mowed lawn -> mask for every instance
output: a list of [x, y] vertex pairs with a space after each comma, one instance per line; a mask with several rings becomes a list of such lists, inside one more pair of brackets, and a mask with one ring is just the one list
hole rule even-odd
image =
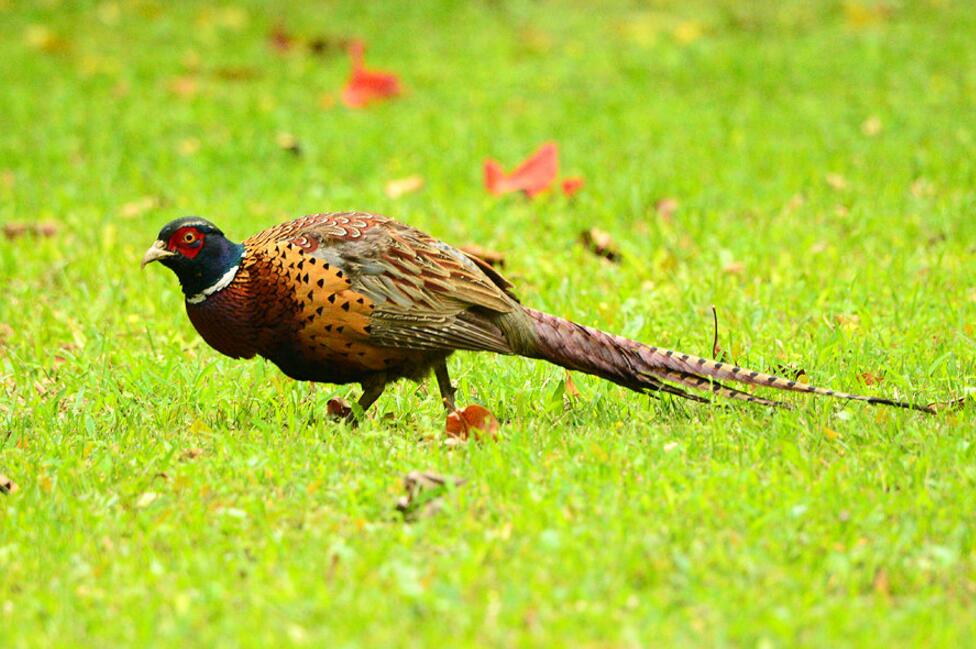
[[[137, 263], [165, 221], [191, 213], [214, 219], [234, 240], [303, 213], [355, 209], [385, 213], [454, 243], [498, 249], [524, 303], [653, 344], [710, 355], [715, 304], [724, 358], [757, 370], [797, 373], [820, 386], [927, 402], [962, 397], [976, 384], [976, 9], [964, 1], [710, 2], [485, 2], [220, 4], [0, 0], [0, 299], [0, 472], [20, 488], [0, 497], [0, 646], [326, 646], [335, 647], [452, 646], [966, 646], [976, 635], [976, 402], [939, 416], [791, 395], [792, 412], [740, 405], [717, 407], [645, 397], [575, 374], [580, 398], [567, 396], [563, 370], [537, 362], [464, 353], [449, 361], [463, 402], [485, 405], [503, 422], [498, 440], [450, 446], [434, 385], [393, 385], [357, 430], [327, 419], [328, 399], [358, 397], [359, 387], [293, 383], [269, 363], [221, 358], [192, 331], [173, 274]], [[482, 163], [491, 156], [510, 168], [548, 140], [559, 142], [562, 175], [586, 179], [578, 196], [491, 196], [483, 188]], [[367, 65], [399, 74], [402, 97], [352, 111], [338, 99], [350, 67], [343, 48], [350, 37], [367, 43]], [[438, 514], [397, 512], [404, 473], [426, 469], [468, 481], [440, 495]], [[595, 226], [612, 235], [622, 259], [612, 264], [579, 245], [580, 232]], [[425, 180], [421, 190], [391, 199], [386, 183], [417, 174]]]

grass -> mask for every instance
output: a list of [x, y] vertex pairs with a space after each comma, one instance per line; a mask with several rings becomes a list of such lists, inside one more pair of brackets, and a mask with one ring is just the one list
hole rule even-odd
[[[358, 388], [292, 383], [264, 361], [240, 362], [218, 356], [191, 330], [175, 278], [159, 267], [140, 272], [137, 261], [166, 220], [192, 212], [212, 219], [236, 239], [303, 212], [356, 209], [384, 212], [457, 244], [474, 242], [506, 252], [508, 274], [527, 304], [645, 341], [702, 354], [711, 350], [710, 304], [717, 305], [725, 353], [747, 367], [801, 367], [817, 385], [931, 401], [961, 395], [974, 384], [976, 123], [971, 108], [976, 85], [976, 11], [966, 2], [611, 3], [533, 2], [290, 4], [271, 13], [260, 4], [0, 1], [0, 221], [56, 223], [55, 236], [0, 239], [0, 468], [21, 490], [0, 497], [0, 642], [1, 646], [641, 646], [963, 646], [976, 635], [976, 543], [972, 513], [976, 484], [973, 408], [936, 416], [796, 397], [796, 411], [710, 407], [642, 397], [585, 376], [575, 377], [583, 398], [566, 401], [561, 369], [518, 359], [459, 353], [450, 363], [465, 403], [482, 403], [504, 421], [499, 442], [445, 446], [442, 413], [431, 385], [396, 384], [357, 431], [326, 419], [327, 399], [356, 396]], [[398, 72], [408, 92], [397, 100], [356, 112], [334, 103], [349, 67], [342, 53], [272, 52], [265, 35], [279, 21], [298, 37], [363, 37], [372, 66]], [[484, 157], [514, 164], [549, 138], [559, 141], [564, 174], [586, 177], [577, 199], [492, 197], [480, 185]], [[465, 477], [468, 483], [444, 495], [440, 514], [405, 523], [394, 507], [404, 473], [417, 468]], [[575, 242], [593, 224], [613, 234], [624, 258], [617, 266], [598, 259]], [[393, 200], [382, 191], [387, 180], [413, 174], [426, 179], [424, 190]], [[282, 132], [299, 140], [299, 157], [277, 145]], [[679, 203], [670, 221], [654, 209], [666, 197]]]

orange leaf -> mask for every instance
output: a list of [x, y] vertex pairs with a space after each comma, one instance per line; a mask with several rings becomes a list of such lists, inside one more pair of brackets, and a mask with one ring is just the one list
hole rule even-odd
[[472, 436], [476, 439], [480, 439], [479, 432], [487, 433], [492, 439], [496, 438], [496, 434], [499, 427], [499, 423], [492, 413], [480, 405], [472, 404], [462, 409], [456, 410], [447, 415], [445, 431], [449, 437], [465, 440]]
[[365, 45], [360, 41], [353, 41], [349, 46], [348, 50], [352, 65], [352, 74], [341, 92], [341, 100], [350, 108], [362, 108], [372, 103], [393, 97], [401, 93], [401, 88], [397, 76], [388, 72], [366, 69], [364, 61]]
[[497, 195], [517, 191], [524, 191], [530, 198], [549, 188], [556, 179], [558, 172], [558, 145], [553, 142], [548, 142], [543, 145], [511, 173], [506, 175], [499, 163], [490, 159], [484, 162], [484, 177], [486, 189], [491, 193]]
[[578, 192], [584, 185], [584, 180], [580, 177], [572, 177], [570, 178], [564, 178], [561, 182], [561, 188], [565, 196], [572, 196]]
[[575, 385], [569, 370], [565, 370], [565, 394], [572, 399], [576, 399], [581, 397], [581, 393]]

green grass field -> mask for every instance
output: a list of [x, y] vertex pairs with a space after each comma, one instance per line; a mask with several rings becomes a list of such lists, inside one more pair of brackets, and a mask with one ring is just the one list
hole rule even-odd
[[[192, 330], [173, 274], [138, 262], [164, 222], [189, 213], [211, 218], [235, 240], [302, 213], [354, 209], [385, 213], [454, 243], [498, 248], [525, 304], [654, 344], [710, 355], [713, 303], [726, 357], [759, 370], [803, 369], [816, 385], [927, 402], [963, 396], [976, 382], [976, 7], [962, 0], [794, 2], [483, 2], [226, 4], [0, 0], [0, 217], [9, 234], [0, 238], [0, 469], [20, 489], [0, 497], [0, 646], [328, 646], [332, 647], [965, 646], [976, 637], [975, 406], [937, 416], [797, 396], [794, 411], [654, 400], [578, 374], [579, 400], [565, 397], [562, 369], [520, 359], [458, 353], [450, 362], [463, 403], [482, 403], [503, 421], [499, 441], [445, 445], [444, 416], [433, 385], [396, 384], [357, 430], [327, 420], [327, 400], [358, 397], [358, 386], [296, 384], [264, 361], [233, 361], [212, 351]], [[560, 143], [562, 172], [587, 180], [578, 197], [491, 197], [482, 186], [481, 163], [490, 156], [511, 167], [550, 138]], [[407, 91], [398, 99], [355, 112], [336, 101], [350, 66], [338, 43], [349, 36], [365, 40], [369, 65], [398, 73]], [[394, 507], [410, 470], [432, 470], [469, 481], [443, 495], [441, 512], [407, 521]], [[596, 225], [615, 237], [623, 262], [603, 261], [578, 244], [579, 232]], [[426, 179], [423, 190], [391, 200], [386, 182], [416, 173]], [[279, 22], [299, 41], [287, 54], [274, 51], [266, 35]], [[52, 223], [54, 233], [13, 237], [18, 224]], [[281, 147], [283, 133], [298, 139], [300, 155]], [[654, 207], [665, 198], [678, 202], [669, 217]]]

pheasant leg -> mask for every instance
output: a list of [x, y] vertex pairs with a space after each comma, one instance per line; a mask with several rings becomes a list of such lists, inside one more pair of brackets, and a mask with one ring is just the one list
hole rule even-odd
[[453, 412], [456, 408], [454, 397], [456, 393], [456, 389], [451, 383], [445, 359], [441, 359], [434, 367], [434, 371], [441, 397], [444, 405], [448, 412]]

